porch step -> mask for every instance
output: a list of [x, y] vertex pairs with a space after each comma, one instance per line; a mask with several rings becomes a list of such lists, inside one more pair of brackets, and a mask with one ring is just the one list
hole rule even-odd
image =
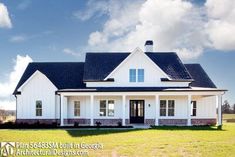
[[150, 125], [142, 124], [132, 124], [133, 128], [138, 129], [149, 129], [150, 127]]

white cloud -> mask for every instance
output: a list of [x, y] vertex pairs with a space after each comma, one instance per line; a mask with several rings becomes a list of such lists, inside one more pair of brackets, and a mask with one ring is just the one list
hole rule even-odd
[[170, 0], [150, 0], [146, 1], [139, 1], [135, 3], [132, 1], [122, 1], [122, 3], [117, 3], [113, 1], [110, 1], [112, 8], [110, 8], [108, 14], [109, 18], [104, 25], [102, 31], [96, 31], [90, 34], [88, 42], [88, 48], [93, 49], [117, 51], [131, 51], [136, 47], [140, 47], [143, 49], [144, 42], [148, 39], [154, 40], [154, 47], [155, 51], [169, 51], [178, 50], [179, 55], [184, 58], [195, 58], [201, 54], [204, 46], [208, 44], [206, 40], [206, 35], [203, 29], [204, 25], [202, 17], [200, 13], [201, 9], [194, 6], [190, 2], [178, 0], [174, 1]]
[[[201, 6], [185, 0], [158, 0], [136, 1], [135, 2], [126, 0], [127, 1], [107, 1], [106, 7], [100, 9], [101, 13], [106, 15], [108, 17], [101, 30], [96, 30], [89, 35], [88, 44], [86, 50], [105, 51], [131, 51], [136, 47], [144, 48], [144, 42], [147, 40], [154, 40], [154, 51], [175, 51], [184, 59], [189, 59], [196, 58], [202, 54], [205, 48], [209, 48], [221, 50], [235, 50], [235, 36], [232, 35], [235, 34], [235, 1], [227, 0], [208, 0], [206, 4]], [[90, 19], [92, 15], [96, 16], [96, 13], [88, 14]], [[84, 14], [92, 9], [88, 5], [88, 9]], [[96, 12], [100, 11], [96, 8]]]
[[28, 55], [24, 56], [17, 55], [15, 62], [14, 60], [15, 64], [13, 70], [8, 74], [8, 78], [6, 82], [0, 82], [0, 106], [4, 108], [8, 108], [9, 107], [8, 104], [13, 104], [14, 100], [12, 97], [12, 94], [17, 84], [23, 73], [29, 62], [32, 62], [32, 60]]
[[24, 42], [26, 40], [26, 36], [20, 35], [15, 35], [17, 36], [13, 36], [8, 40], [11, 42], [15, 43]]
[[84, 12], [80, 10], [73, 13], [73, 16], [83, 21], [87, 20], [94, 16], [99, 17], [103, 15], [107, 12], [109, 8], [108, 5], [108, 1], [102, 0], [98, 1], [98, 2], [94, 0], [89, 0], [91, 1], [88, 1], [87, 5], [88, 9], [84, 11]]
[[103, 44], [107, 42], [107, 37], [106, 37], [101, 33], [97, 31], [92, 33], [91, 33], [89, 37], [89, 42], [88, 40], [89, 45], [94, 46], [99, 44]]
[[76, 52], [73, 50], [68, 48], [64, 48], [63, 51], [64, 53], [74, 56], [79, 57], [77, 56], [81, 56], [81, 54], [77, 52]]
[[209, 38], [211, 42], [211, 46], [219, 50], [234, 50], [235, 48], [235, 35], [234, 37], [235, 31], [235, 1], [233, 0], [207, 0], [205, 7], [206, 7], [209, 20], [208, 21], [206, 30], [208, 34]]
[[12, 28], [12, 26], [11, 19], [10, 19], [7, 7], [2, 3], [0, 3], [0, 28]]
[[53, 33], [53, 31], [47, 30], [49, 31], [44, 31], [34, 34], [29, 35], [27, 34], [23, 34], [11, 36], [9, 39], [10, 42], [15, 43], [19, 43], [34, 39], [38, 38], [42, 38], [49, 35]]

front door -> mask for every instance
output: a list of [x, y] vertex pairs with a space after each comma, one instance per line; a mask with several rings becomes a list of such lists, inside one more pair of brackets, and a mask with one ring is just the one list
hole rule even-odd
[[130, 123], [144, 123], [144, 100], [130, 100]]

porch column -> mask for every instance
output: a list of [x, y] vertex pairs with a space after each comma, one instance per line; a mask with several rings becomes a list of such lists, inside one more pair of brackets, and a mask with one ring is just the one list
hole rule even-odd
[[126, 104], [125, 106], [126, 102], [126, 95], [122, 95], [122, 125], [125, 126], [126, 125], [125, 122], [125, 108]]
[[222, 125], [222, 112], [221, 108], [222, 104], [222, 95], [221, 94], [216, 97], [218, 97], [217, 102], [218, 106], [217, 104], [218, 108], [218, 121], [217, 125], [220, 126]]
[[160, 112], [159, 108], [159, 104], [160, 98], [159, 100], [159, 95], [156, 95], [155, 98], [155, 102], [156, 106], [155, 113], [156, 117], [155, 118], [155, 125], [158, 126], [159, 125], [158, 121], [159, 119], [159, 112]]
[[93, 112], [94, 108], [94, 95], [91, 95], [90, 98], [90, 125], [93, 126], [94, 124]]
[[188, 111], [187, 115], [188, 119], [187, 125], [190, 126], [191, 126], [191, 109], [192, 111], [191, 106], [192, 106], [191, 103], [191, 97], [193, 96], [189, 95], [188, 96], [188, 104], [187, 102], [188, 107]]
[[60, 98], [60, 126], [64, 126], [64, 115], [63, 117], [64, 111], [64, 97], [61, 93]]

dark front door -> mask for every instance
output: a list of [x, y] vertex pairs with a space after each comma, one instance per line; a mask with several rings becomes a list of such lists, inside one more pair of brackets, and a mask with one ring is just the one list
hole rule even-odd
[[144, 100], [130, 100], [130, 123], [144, 123]]

